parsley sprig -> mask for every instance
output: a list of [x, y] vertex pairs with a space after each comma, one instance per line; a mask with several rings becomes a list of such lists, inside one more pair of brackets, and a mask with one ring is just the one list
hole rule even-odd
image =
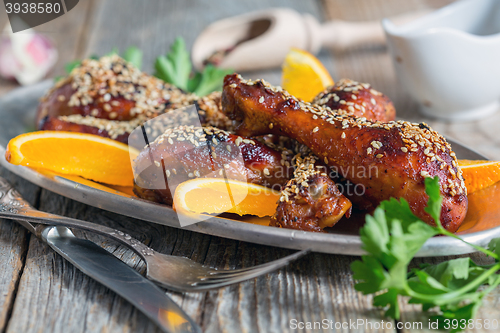
[[[352, 263], [353, 278], [358, 280], [355, 289], [365, 294], [377, 294], [373, 299], [373, 305], [387, 308], [386, 315], [395, 319], [400, 319], [398, 296], [410, 297], [409, 303], [421, 304], [424, 311], [439, 307], [433, 319], [438, 321], [440, 328], [445, 328], [445, 319], [466, 320], [473, 319], [485, 296], [500, 284], [500, 275], [496, 274], [500, 271], [500, 237], [490, 241], [488, 249], [467, 243], [459, 237], [443, 228], [439, 221], [442, 199], [439, 186], [439, 178], [435, 177], [425, 179], [426, 191], [429, 198], [425, 211], [437, 222], [437, 227], [429, 226], [413, 214], [407, 201], [403, 199], [399, 201], [393, 198], [380, 204], [372, 216], [367, 216], [365, 225], [360, 231], [363, 248], [368, 254]], [[477, 265], [469, 258], [460, 258], [433, 265], [425, 264], [408, 272], [409, 265], [414, 256], [429, 238], [438, 235], [443, 235], [459, 239], [483, 253], [495, 259], [495, 265]], [[479, 293], [478, 288], [483, 285], [490, 285]], [[451, 332], [458, 332], [463, 327], [451, 328]]]
[[165, 55], [160, 56], [156, 58], [155, 67], [155, 76], [186, 91], [192, 92], [199, 96], [204, 96], [214, 91], [221, 90], [224, 76], [233, 72], [232, 70], [218, 68], [210, 64], [204, 67], [203, 72], [196, 72], [192, 73], [192, 66], [189, 53], [182, 38], [178, 37], [171, 46], [170, 51]]

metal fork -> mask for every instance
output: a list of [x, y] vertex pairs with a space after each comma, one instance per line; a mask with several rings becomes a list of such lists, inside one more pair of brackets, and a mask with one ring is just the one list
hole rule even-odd
[[[207, 267], [188, 258], [168, 255], [157, 252], [124, 232], [101, 225], [44, 212], [37, 210], [27, 203], [20, 195], [6, 180], [0, 177], [0, 218], [12, 219], [18, 222], [37, 235], [39, 235], [47, 225], [75, 228], [93, 232], [115, 240], [125, 245], [137, 253], [146, 263], [146, 277], [151, 280], [166, 288], [178, 291], [202, 291], [217, 288], [244, 281], [270, 272], [285, 266], [289, 263], [307, 254], [311, 250], [302, 250], [286, 257], [263, 264], [247, 268], [231, 270], [219, 270]], [[26, 222], [39, 223], [33, 230], [33, 225]]]

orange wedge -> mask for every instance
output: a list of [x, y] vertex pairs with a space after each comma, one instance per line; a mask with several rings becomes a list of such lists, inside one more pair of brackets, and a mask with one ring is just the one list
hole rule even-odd
[[174, 195], [174, 206], [177, 212], [219, 214], [226, 212], [235, 213], [241, 215], [256, 215], [260, 217], [273, 215], [275, 212], [280, 193], [266, 187], [236, 180], [216, 178], [198, 178], [184, 182], [177, 186]]
[[113, 140], [90, 134], [58, 131], [40, 131], [20, 135], [12, 139], [7, 146], [6, 157], [7, 161], [13, 164], [27, 166], [34, 168], [45, 169], [62, 174], [75, 175], [103, 183], [124, 186], [133, 186], [133, 176], [128, 145]]
[[326, 88], [334, 84], [334, 82], [329, 73], [320, 61], [313, 55], [303, 50], [292, 48], [290, 52], [288, 53], [282, 66], [282, 87], [296, 97], [308, 102], [312, 101], [316, 95], [323, 91]]
[[459, 167], [461, 168], [465, 182], [468, 194], [470, 194], [474, 192], [490, 186], [500, 181], [500, 161], [471, 160], [458, 160]]

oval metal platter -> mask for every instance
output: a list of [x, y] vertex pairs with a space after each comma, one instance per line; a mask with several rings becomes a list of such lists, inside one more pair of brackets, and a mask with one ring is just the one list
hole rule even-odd
[[[39, 98], [51, 87], [53, 81], [45, 81], [35, 85], [14, 90], [0, 99], [0, 164], [5, 168], [39, 186], [77, 201], [116, 213], [159, 224], [180, 228], [177, 216], [171, 207], [152, 203], [114, 189], [76, 177], [63, 177], [48, 173], [41, 173], [26, 167], [10, 165], [5, 159], [5, 148], [9, 140], [19, 134], [35, 130], [34, 118]], [[361, 241], [358, 235], [359, 223], [353, 223], [348, 220], [340, 222], [327, 233], [316, 233], [265, 226], [266, 220], [250, 219], [237, 219], [231, 216], [222, 217], [218, 216], [183, 228], [193, 231], [237, 240], [293, 249], [311, 249], [317, 252], [348, 255], [360, 255], [364, 253], [361, 247]], [[465, 221], [458, 233], [463, 239], [472, 244], [486, 246], [491, 238], [500, 237], [500, 206], [495, 199], [500, 197], [500, 186], [497, 185], [469, 196], [469, 212]], [[434, 256], [455, 255], [474, 252], [473, 248], [455, 239], [444, 237], [435, 237], [427, 241], [417, 256]], [[448, 140], [459, 158], [464, 159], [486, 159], [484, 156], [452, 140]]]

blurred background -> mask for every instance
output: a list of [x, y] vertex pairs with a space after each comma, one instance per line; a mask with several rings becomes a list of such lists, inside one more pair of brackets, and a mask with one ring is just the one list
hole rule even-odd
[[[143, 70], [152, 74], [155, 57], [167, 52], [171, 44], [177, 36], [182, 36], [190, 50], [194, 41], [207, 25], [220, 19], [270, 7], [290, 7], [301, 13], [309, 13], [324, 22], [328, 20], [367, 21], [425, 10], [437, 9], [454, 2], [450, 0], [267, 0], [242, 1], [220, 0], [205, 1], [201, 0], [149, 0], [145, 1], [129, 0], [81, 0], [76, 7], [61, 17], [35, 28], [36, 31], [42, 32], [55, 42], [60, 58], [49, 76], [53, 77], [65, 74], [64, 65], [68, 62], [95, 54], [103, 55], [109, 52], [115, 47], [122, 51], [131, 46], [136, 46], [144, 52]], [[335, 81], [341, 78], [348, 78], [368, 83], [391, 98], [396, 106], [398, 118], [413, 121], [426, 121], [435, 129], [447, 136], [457, 139], [491, 158], [500, 160], [500, 139], [496, 134], [496, 126], [492, 126], [492, 122], [500, 122], [498, 114], [482, 120], [457, 123], [427, 119], [418, 112], [418, 107], [397, 81], [390, 55], [387, 46], [364, 45], [343, 51], [322, 50], [318, 56], [332, 76]], [[241, 73], [250, 78], [263, 78], [274, 84], [281, 84], [281, 68], [270, 70]], [[0, 79], [0, 96], [17, 87], [16, 82]], [[5, 26], [8, 21], [5, 11], [1, 10], [0, 15], [0, 27]]]

